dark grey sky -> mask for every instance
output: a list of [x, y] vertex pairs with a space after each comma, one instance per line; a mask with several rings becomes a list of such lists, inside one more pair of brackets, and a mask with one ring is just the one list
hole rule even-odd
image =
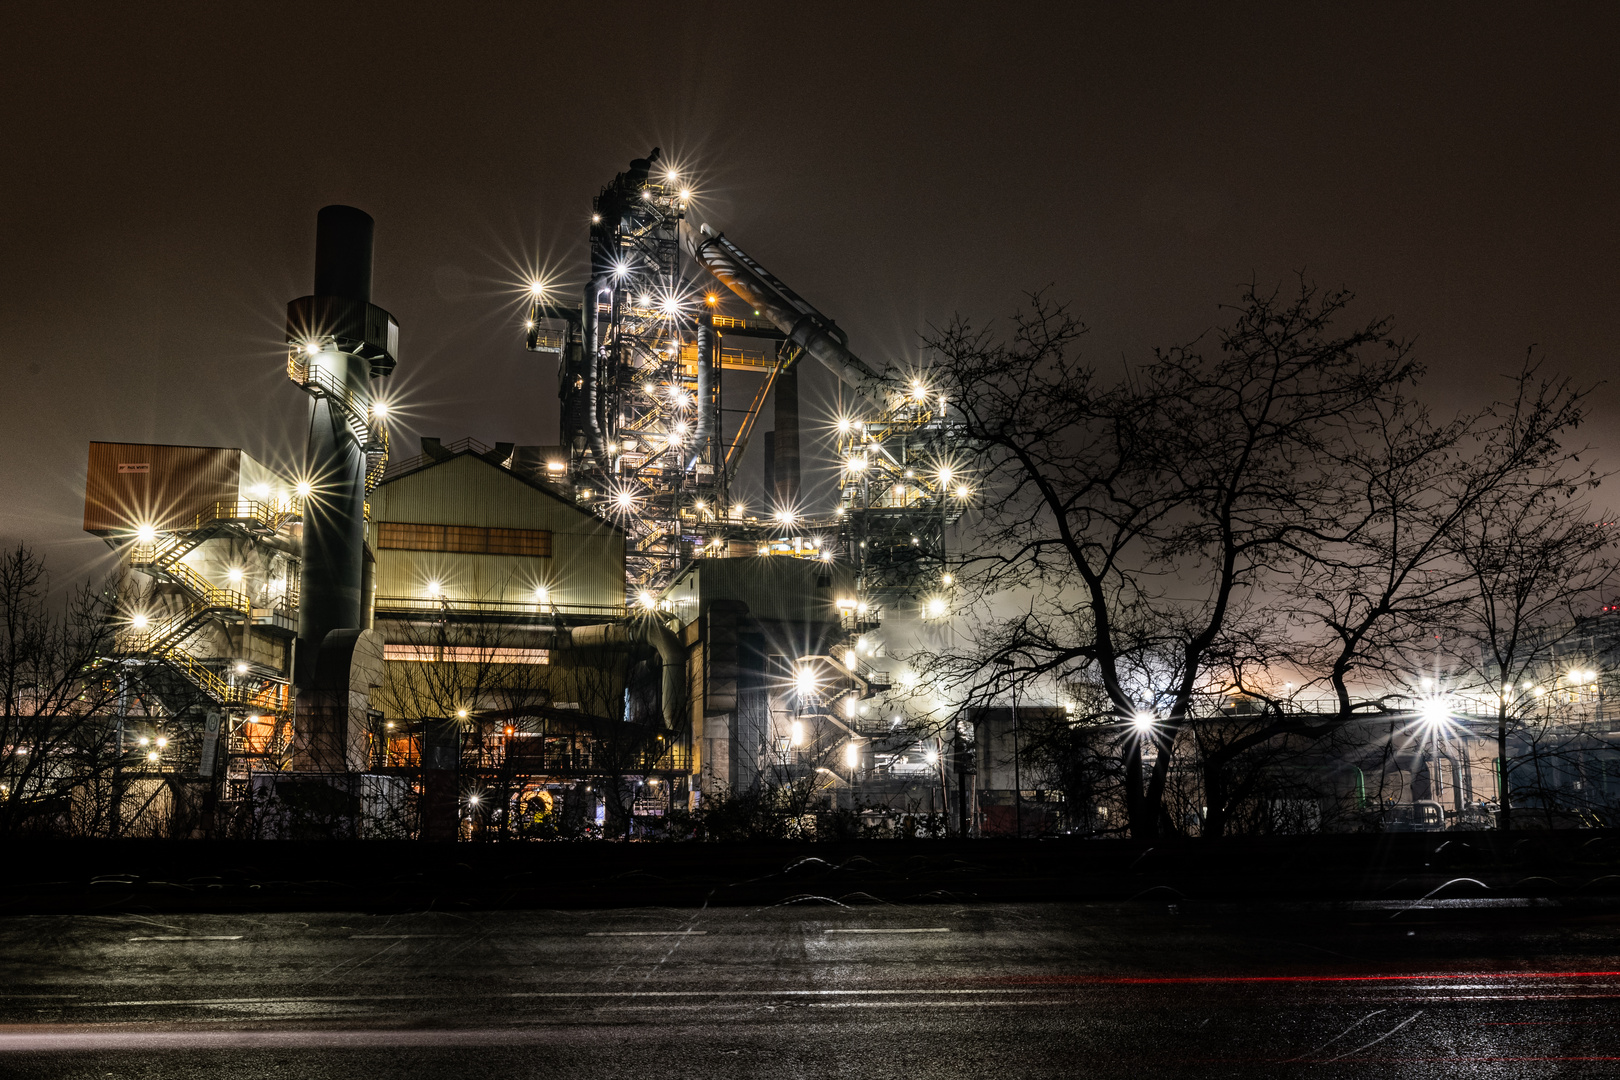
[[[1605, 378], [1620, 346], [1620, 97], [1616, 81], [1616, 8], [1602, 5], [795, 5], [639, 5], [482, 4], [66, 5], [13, 4], [0, 39], [0, 208], [7, 238], [0, 266], [0, 351], [6, 466], [0, 473], [0, 536], [43, 542], [63, 572], [98, 549], [79, 532], [86, 443], [94, 438], [239, 445], [268, 460], [290, 460], [300, 447], [305, 398], [285, 379], [280, 331], [286, 301], [310, 289], [314, 212], [329, 201], [357, 204], [377, 218], [376, 301], [402, 320], [403, 341], [395, 391], [416, 434], [549, 443], [557, 414], [553, 365], [521, 351], [514, 288], [538, 261], [577, 281], [590, 196], [630, 159], [656, 144], [694, 175], [699, 217], [721, 227], [848, 330], [858, 351], [875, 362], [913, 354], [917, 329], [952, 313], [1005, 314], [1023, 290], [1050, 284], [1092, 324], [1091, 355], [1110, 361], [1200, 333], [1243, 279], [1283, 280], [1296, 270], [1357, 291], [1363, 315], [1392, 313], [1432, 368], [1431, 393], [1446, 408], [1481, 401], [1535, 342], [1556, 366], [1590, 382]], [[1620, 390], [1602, 387], [1588, 435], [1611, 464], [1620, 463]]]

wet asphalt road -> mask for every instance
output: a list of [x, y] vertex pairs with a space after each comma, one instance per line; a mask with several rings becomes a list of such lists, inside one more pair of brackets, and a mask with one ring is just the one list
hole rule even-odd
[[744, 908], [495, 913], [37, 916], [0, 919], [0, 1076], [22, 1078], [447, 1077], [1251, 1077], [1620, 1076], [1620, 911], [1517, 902], [1503, 906], [1200, 908], [1166, 903]]

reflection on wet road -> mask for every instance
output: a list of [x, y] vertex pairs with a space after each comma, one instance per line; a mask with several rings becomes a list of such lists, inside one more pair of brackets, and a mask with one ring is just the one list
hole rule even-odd
[[1182, 906], [1096, 904], [477, 913], [18, 917], [0, 922], [0, 1075], [23, 1077], [301, 1077], [624, 1076], [673, 1071], [686, 1076], [1321, 1076], [1504, 1077], [1620, 1074], [1620, 920], [1608, 912], [1498, 909], [1200, 911]]

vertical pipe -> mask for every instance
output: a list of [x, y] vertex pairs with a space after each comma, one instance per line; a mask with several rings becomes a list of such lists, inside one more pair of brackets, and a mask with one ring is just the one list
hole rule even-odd
[[606, 193], [598, 201], [598, 219], [590, 228], [590, 278], [585, 292], [582, 312], [584, 356], [581, 374], [583, 383], [578, 411], [584, 427], [587, 444], [600, 465], [606, 460], [603, 385], [606, 336], [612, 321], [604, 323], [598, 310], [605, 296], [611, 304], [614, 292], [613, 283], [619, 245], [618, 230], [622, 217], [622, 208], [617, 200]]
[[778, 503], [784, 510], [796, 510], [799, 504], [800, 482], [799, 398], [798, 391], [798, 368], [795, 362], [786, 367], [778, 376], [774, 387], [775, 403], [775, 496]]
[[587, 445], [600, 462], [605, 460], [605, 443], [600, 413], [602, 362], [606, 326], [600, 317], [599, 306], [604, 295], [611, 295], [611, 276], [593, 274], [584, 296], [583, 327], [583, 350], [581, 401], [578, 408], [579, 417], [583, 422]]
[[696, 317], [697, 375], [695, 425], [692, 457], [688, 468], [702, 460], [706, 452], [706, 445], [713, 432], [715, 411], [714, 395], [715, 383], [716, 336], [714, 331], [712, 314], [706, 310]]

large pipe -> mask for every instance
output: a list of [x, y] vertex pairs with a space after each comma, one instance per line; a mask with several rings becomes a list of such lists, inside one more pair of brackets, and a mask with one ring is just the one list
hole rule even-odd
[[605, 461], [605, 439], [602, 415], [603, 401], [602, 375], [605, 361], [607, 323], [600, 318], [600, 307], [605, 297], [611, 304], [613, 291], [613, 250], [617, 245], [617, 218], [608, 226], [607, 207], [603, 207], [602, 222], [593, 225], [591, 231], [591, 275], [586, 289], [582, 314], [584, 355], [580, 373], [583, 380], [577, 412], [582, 421], [587, 444], [600, 463]]
[[648, 617], [631, 621], [573, 627], [568, 633], [570, 644], [576, 648], [619, 646], [650, 645], [658, 652], [662, 665], [661, 706], [665, 728], [674, 728], [677, 722], [684, 718], [683, 701], [686, 691], [686, 672], [684, 652], [674, 634], [656, 618]]
[[708, 449], [707, 444], [714, 429], [715, 408], [714, 393], [717, 353], [717, 339], [714, 331], [712, 314], [706, 308], [696, 319], [697, 378], [696, 393], [696, 415], [693, 444], [693, 456], [688, 465], [689, 469], [703, 459]]
[[869, 396], [880, 376], [848, 349], [846, 336], [834, 323], [730, 241], [704, 224], [700, 231], [703, 239], [693, 236], [689, 249], [692, 257], [726, 287], [760, 313], [787, 336], [787, 340], [822, 363], [847, 384]]
[[[310, 492], [303, 500], [303, 553], [299, 607], [300, 685], [308, 685], [313, 675], [311, 663], [329, 631], [362, 627], [364, 606], [363, 569], [364, 548], [365, 455], [342, 404], [329, 395], [311, 397], [305, 465]], [[318, 211], [314, 300], [318, 306], [322, 301], [348, 301], [369, 306], [371, 289], [373, 221], [369, 215], [351, 206], [327, 206]], [[343, 387], [352, 400], [369, 407], [371, 362], [334, 338], [309, 360], [311, 367], [324, 369], [327, 379]]]

